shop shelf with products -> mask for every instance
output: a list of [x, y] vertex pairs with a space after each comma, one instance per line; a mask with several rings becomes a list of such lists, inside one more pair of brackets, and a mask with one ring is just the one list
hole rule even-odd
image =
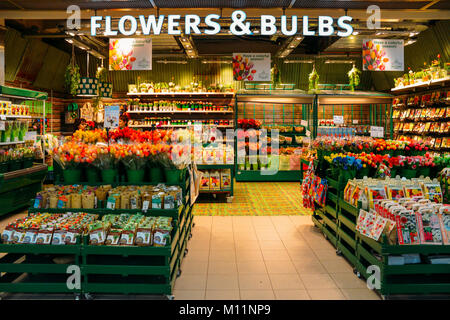
[[383, 128], [384, 136], [388, 137], [392, 131], [390, 127], [392, 123], [390, 119], [392, 96], [387, 94], [372, 92], [357, 91], [353, 92], [324, 90], [321, 90], [318, 94], [317, 110], [314, 110], [313, 117], [317, 120], [311, 130], [313, 137], [324, 135], [334, 135], [338, 136], [353, 135], [371, 135], [371, 126]]
[[412, 85], [400, 88], [403, 90], [395, 90], [395, 93], [402, 93], [393, 99], [393, 110], [392, 117], [394, 125], [394, 138], [411, 138], [420, 141], [424, 141], [428, 143], [433, 151], [440, 151], [445, 152], [450, 150], [450, 79], [444, 79], [439, 81], [439, 85], [431, 86], [417, 85]]
[[[316, 96], [306, 94], [298, 89], [288, 92], [284, 90], [275, 90], [268, 92], [257, 90], [243, 90], [236, 95], [236, 116], [235, 121], [237, 129], [242, 128], [245, 141], [237, 141], [243, 139], [237, 136], [235, 145], [236, 169], [236, 181], [297, 181], [301, 180], [300, 159], [301, 155], [309, 141], [310, 129], [313, 124], [312, 111]], [[240, 158], [242, 163], [238, 163], [238, 150], [243, 148], [239, 144], [250, 142], [245, 136], [253, 133], [248, 129], [257, 128], [256, 132], [258, 136], [265, 133], [259, 129], [265, 129], [267, 133], [267, 151], [269, 163], [265, 164], [260, 158], [250, 161], [248, 148], [246, 147], [245, 159], [241, 154]], [[274, 147], [273, 141], [278, 141], [279, 156], [270, 152]], [[272, 140], [277, 137], [274, 133], [278, 131], [278, 140]]]
[[[18, 148], [23, 146], [28, 141], [27, 134], [30, 120], [37, 118], [37, 110], [42, 112], [40, 119], [45, 123], [47, 113], [45, 107], [48, 96], [47, 93], [5, 86], [0, 86], [0, 123], [2, 139], [0, 145], [8, 149], [8, 153], [15, 158], [5, 162], [2, 160], [1, 166], [6, 167], [0, 175], [0, 205], [1, 203], [0, 215], [6, 214], [23, 207], [27, 206], [30, 198], [33, 198], [34, 194], [42, 188], [42, 184], [47, 173], [47, 165], [45, 165], [45, 148], [41, 146], [43, 163], [34, 163], [34, 156], [25, 158], [14, 152]], [[35, 108], [35, 104], [39, 104], [42, 108]], [[42, 134], [45, 134], [45, 128], [43, 128]], [[37, 143], [32, 141], [31, 144]]]

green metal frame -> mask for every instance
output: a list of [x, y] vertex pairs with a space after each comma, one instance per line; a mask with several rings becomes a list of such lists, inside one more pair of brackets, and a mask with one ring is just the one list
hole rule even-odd
[[[87, 293], [152, 294], [161, 294], [168, 295], [172, 294], [174, 285], [182, 260], [185, 256], [187, 243], [190, 237], [193, 223], [192, 206], [179, 208], [179, 217], [175, 217], [175, 223], [170, 244], [164, 247], [114, 246], [101, 246], [89, 245], [86, 236], [78, 239], [78, 245], [64, 245], [0, 244], [0, 252], [8, 253], [0, 259], [0, 272], [4, 272], [0, 277], [0, 292], [40, 293], [72, 293], [76, 294]], [[66, 283], [68, 275], [66, 272], [69, 265], [80, 265], [82, 280], [80, 289], [68, 289]], [[52, 259], [60, 255], [69, 255], [73, 257], [73, 262], [62, 264], [55, 264]], [[12, 282], [25, 273], [29, 273], [24, 281]], [[84, 209], [71, 209], [72, 212], [87, 211]], [[104, 210], [99, 214], [105, 214], [109, 212]], [[157, 213], [148, 211], [144, 214], [150, 214]], [[24, 262], [20, 261], [21, 257], [25, 257]]]
[[[334, 179], [326, 179], [330, 183], [325, 207], [315, 210], [312, 219], [314, 223], [327, 237], [330, 241], [364, 278], [372, 276], [367, 271], [368, 265], [375, 265], [379, 267], [381, 272], [381, 287], [377, 292], [384, 296], [399, 294], [412, 294], [416, 295], [437, 294], [450, 294], [450, 268], [446, 265], [435, 265], [426, 263], [428, 255], [437, 254], [450, 254], [450, 246], [446, 245], [390, 245], [384, 235], [380, 243], [362, 235], [355, 230], [356, 222], [360, 207], [353, 206], [343, 200], [341, 191], [336, 195], [334, 190], [342, 190]], [[419, 264], [395, 266], [388, 265], [388, 255], [409, 254], [420, 254], [423, 262]], [[336, 211], [333, 210], [333, 202], [336, 206]], [[374, 255], [381, 256], [381, 261]]]

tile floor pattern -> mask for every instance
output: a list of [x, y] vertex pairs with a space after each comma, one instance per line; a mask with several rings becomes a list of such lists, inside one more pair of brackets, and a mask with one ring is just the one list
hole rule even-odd
[[311, 212], [303, 207], [300, 200], [301, 199], [300, 182], [240, 182], [235, 184], [234, 191], [234, 197], [232, 203], [203, 203], [197, 202], [194, 207], [193, 215], [212, 216], [238, 216], [242, 215], [251, 216], [280, 215], [310, 215]]
[[309, 216], [196, 216], [191, 239], [188, 244], [189, 251], [181, 266], [182, 274], [176, 281], [174, 293], [175, 299], [198, 300], [208, 299], [247, 300], [282, 299], [280, 300], [331, 299], [344, 300], [349, 299], [378, 300], [380, 296], [367, 288], [365, 282], [355, 276], [349, 263], [343, 258], [336, 255], [333, 247], [314, 226]]

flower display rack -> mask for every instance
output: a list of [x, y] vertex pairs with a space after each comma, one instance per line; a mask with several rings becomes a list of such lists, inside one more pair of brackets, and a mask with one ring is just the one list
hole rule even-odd
[[[0, 244], [0, 252], [8, 253], [0, 261], [0, 272], [5, 272], [0, 278], [0, 292], [41, 293], [73, 293], [77, 298], [82, 294], [87, 298], [95, 298], [95, 294], [130, 294], [165, 295], [171, 300], [175, 280], [181, 273], [180, 268], [182, 260], [187, 252], [186, 247], [191, 235], [191, 231], [193, 224], [192, 206], [183, 206], [176, 210], [151, 210], [144, 212], [138, 210], [74, 209], [53, 209], [59, 212], [87, 212], [101, 215], [111, 213], [135, 213], [139, 212], [152, 216], [171, 216], [174, 220], [170, 243], [165, 247], [143, 246], [120, 246], [90, 245], [86, 236], [79, 238], [77, 245]], [[81, 275], [81, 288], [72, 290], [67, 287], [66, 283], [68, 276], [67, 267], [71, 265], [76, 265], [80, 267]], [[64, 254], [63, 263], [58, 264], [53, 261]], [[25, 280], [14, 282], [18, 277], [22, 277], [27, 273]], [[54, 212], [50, 209], [40, 209], [41, 212]], [[29, 212], [39, 212], [36, 208]]]
[[[332, 215], [332, 211], [327, 207], [334, 202], [335, 198], [331, 187], [328, 192], [326, 207], [315, 210], [312, 218], [314, 223], [324, 234], [337, 250], [337, 255], [343, 255], [353, 267], [356, 275], [367, 279], [374, 274], [367, 271], [369, 266], [378, 266], [380, 271], [380, 288], [375, 290], [385, 299], [395, 295], [450, 295], [450, 269], [447, 265], [431, 264], [428, 259], [430, 255], [439, 254], [450, 254], [450, 246], [446, 245], [389, 245], [385, 236], [378, 242], [364, 236], [355, 230], [357, 217], [361, 206], [355, 207], [344, 201], [341, 196], [337, 197], [337, 205], [336, 218]], [[421, 262], [417, 264], [393, 265], [388, 265], [388, 256], [400, 254], [420, 254]], [[335, 234], [330, 231], [334, 226], [336, 227]]]
[[231, 182], [230, 189], [228, 190], [200, 190], [200, 193], [223, 193], [228, 194], [232, 197], [234, 195], [234, 191], [235, 169], [235, 165], [233, 164], [197, 164], [197, 169], [201, 171], [204, 170], [220, 170], [229, 169], [231, 174]]
[[36, 193], [42, 189], [42, 184], [47, 173], [47, 166], [43, 164], [38, 164], [30, 168], [18, 170], [3, 174], [0, 174], [0, 216], [7, 214], [16, 210], [27, 206], [30, 199], [35, 197]]
[[81, 265], [81, 245], [79, 240], [77, 245], [67, 245], [63, 246], [53, 245], [21, 244], [0, 244], [0, 253], [6, 254], [0, 260], [0, 292], [19, 293], [69, 293], [80, 294], [82, 289], [69, 289], [66, 282], [68, 278], [67, 269], [70, 265]]

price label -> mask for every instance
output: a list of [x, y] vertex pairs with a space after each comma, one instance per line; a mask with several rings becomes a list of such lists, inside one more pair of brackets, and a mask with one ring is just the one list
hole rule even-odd
[[[36, 141], [37, 137], [37, 131], [30, 131], [25, 134], [24, 141]], [[1, 127], [1, 123], [0, 125]]]
[[303, 126], [307, 126], [308, 124], [309, 123], [305, 120], [301, 120], [301, 125]]
[[371, 125], [370, 132], [370, 136], [372, 137], [383, 138], [384, 136], [384, 127], [372, 126]]
[[340, 125], [344, 124], [344, 117], [342, 116], [333, 116], [333, 121], [335, 125]]
[[0, 115], [0, 120], [6, 120], [6, 116], [4, 115]]
[[311, 133], [308, 129], [306, 132], [306, 136], [309, 137], [310, 137]]
[[4, 121], [0, 121], [0, 131], [4, 131], [5, 129], [5, 122]]
[[359, 121], [357, 120], [353, 120], [353, 124], [358, 124]]

